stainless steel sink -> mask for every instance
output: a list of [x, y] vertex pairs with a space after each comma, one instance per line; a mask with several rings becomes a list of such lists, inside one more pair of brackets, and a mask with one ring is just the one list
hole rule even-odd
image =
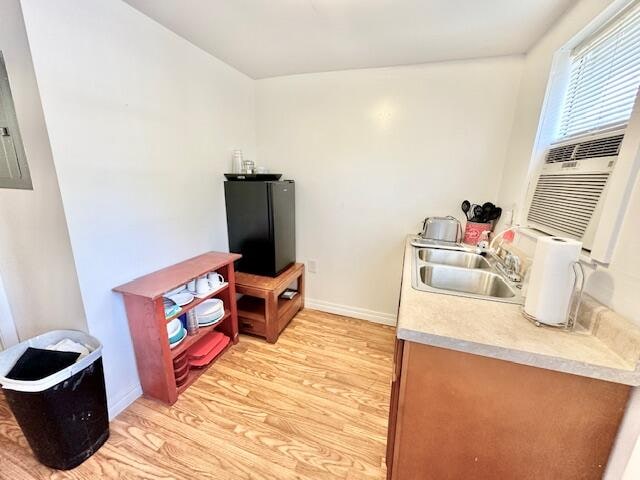
[[496, 260], [492, 257], [485, 258], [481, 255], [467, 251], [445, 250], [434, 248], [422, 248], [414, 247], [412, 274], [412, 288], [423, 291], [510, 303], [523, 304], [525, 299], [520, 289], [521, 285], [511, 281], [498, 271], [496, 267]]
[[433, 288], [442, 289], [471, 294], [480, 296], [502, 298], [512, 298], [517, 295], [498, 274], [486, 271], [455, 268], [440, 265], [436, 266], [421, 266], [419, 276], [421, 282]]
[[421, 261], [433, 264], [455, 266], [472, 269], [490, 269], [492, 265], [482, 256], [477, 254], [460, 251], [435, 249], [436, 248], [424, 248], [418, 250], [418, 255]]

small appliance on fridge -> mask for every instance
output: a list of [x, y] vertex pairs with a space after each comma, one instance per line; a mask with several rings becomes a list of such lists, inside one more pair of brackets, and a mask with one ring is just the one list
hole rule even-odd
[[224, 182], [229, 245], [230, 252], [242, 254], [242, 258], [237, 262], [236, 267], [238, 271], [274, 277], [295, 261], [295, 185], [292, 180], [278, 181], [243, 180], [230, 180]]

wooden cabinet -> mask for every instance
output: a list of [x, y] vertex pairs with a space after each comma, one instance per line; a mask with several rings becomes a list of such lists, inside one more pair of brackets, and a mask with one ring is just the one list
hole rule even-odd
[[[304, 265], [296, 262], [276, 277], [270, 277], [238, 272], [236, 279], [236, 291], [244, 296], [238, 301], [239, 328], [241, 332], [265, 337], [269, 343], [275, 343], [279, 335], [299, 310], [304, 308], [305, 287], [304, 282]], [[294, 283], [298, 294], [291, 300], [279, 298], [282, 293]]]
[[[221, 332], [231, 340], [227, 348], [238, 342], [238, 330], [236, 300], [234, 263], [241, 255], [215, 252], [209, 252], [136, 279], [112, 290], [123, 294], [138, 370], [143, 391], [146, 396], [171, 404], [175, 403], [179, 394], [188, 388], [207, 368], [191, 369], [185, 383], [177, 387], [174, 369], [174, 360], [205, 335], [215, 329]], [[189, 311], [208, 298], [219, 298], [224, 302], [225, 314], [221, 321], [212, 326], [199, 328], [197, 335], [189, 336], [178, 346], [171, 350], [169, 346], [166, 323], [176, 317], [166, 318], [163, 301], [163, 294], [212, 271], [218, 271], [225, 279], [227, 283], [203, 298], [197, 298], [185, 306], [177, 316]]]
[[392, 388], [389, 433], [387, 455], [388, 480], [464, 479], [512, 479], [516, 480], [597, 479], [602, 477], [628, 398], [630, 387], [623, 385], [405, 341], [398, 341], [395, 358], [399, 368], [399, 378], [395, 370]]

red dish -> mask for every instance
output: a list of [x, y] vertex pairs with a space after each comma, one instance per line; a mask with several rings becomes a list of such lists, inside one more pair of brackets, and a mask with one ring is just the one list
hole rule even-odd
[[204, 357], [195, 359], [191, 357], [189, 362], [192, 367], [200, 368], [205, 366], [212, 362], [214, 358], [222, 352], [230, 342], [230, 338], [222, 334], [222, 340]]
[[188, 357], [185, 352], [178, 357], [173, 361], [174, 370], [181, 370], [184, 366], [188, 364]]
[[179, 367], [174, 367], [174, 374], [176, 378], [176, 379], [182, 377], [186, 371], [190, 370], [189, 369], [189, 364], [188, 359], [184, 364], [178, 368]]
[[176, 377], [176, 386], [179, 387], [185, 384], [188, 379], [189, 375], [189, 368], [187, 368], [184, 373], [180, 377]]
[[189, 359], [201, 359], [208, 356], [213, 349], [223, 340], [226, 336], [220, 332], [214, 331], [207, 334], [191, 346], [187, 351]]

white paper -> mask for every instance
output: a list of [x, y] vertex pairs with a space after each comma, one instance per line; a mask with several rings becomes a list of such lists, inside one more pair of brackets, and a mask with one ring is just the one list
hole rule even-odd
[[582, 249], [582, 243], [572, 239], [557, 237], [541, 237], [537, 242], [524, 308], [525, 312], [541, 323], [549, 325], [560, 325], [566, 322], [573, 290], [575, 275], [572, 264], [578, 260]]

